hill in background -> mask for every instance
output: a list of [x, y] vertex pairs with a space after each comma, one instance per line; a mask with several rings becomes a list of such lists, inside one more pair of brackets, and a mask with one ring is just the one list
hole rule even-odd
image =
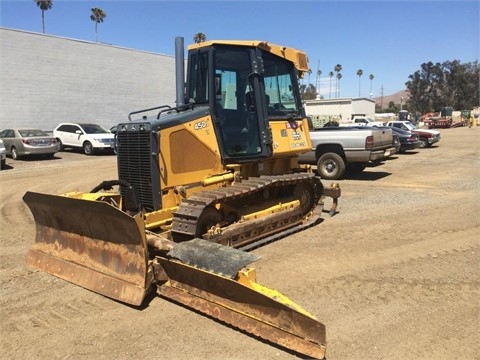
[[409, 95], [409, 94], [406, 90], [402, 90], [390, 95], [386, 95], [374, 98], [376, 106], [384, 108], [388, 108], [389, 103], [393, 101], [394, 103], [395, 104], [399, 106], [401, 102], [401, 98], [403, 97], [403, 104], [405, 104], [408, 99]]

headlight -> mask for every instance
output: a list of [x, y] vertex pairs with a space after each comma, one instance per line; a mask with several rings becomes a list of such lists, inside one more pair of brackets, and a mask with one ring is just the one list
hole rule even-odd
[[93, 140], [104, 144], [113, 143], [113, 139], [95, 138]]

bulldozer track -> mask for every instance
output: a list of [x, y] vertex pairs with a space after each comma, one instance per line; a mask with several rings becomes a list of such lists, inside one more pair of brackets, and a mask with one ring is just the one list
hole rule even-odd
[[[218, 189], [196, 193], [186, 199], [183, 199], [178, 209], [174, 214], [172, 224], [172, 239], [177, 240], [186, 240], [195, 238], [198, 234], [198, 229], [201, 224], [201, 218], [206, 208], [218, 205], [222, 206], [234, 201], [242, 201], [249, 200], [254, 203], [254, 197], [262, 192], [266, 193], [293, 185], [308, 184], [307, 191], [311, 191], [308, 198], [299, 199], [301, 203], [302, 211], [281, 214], [269, 219], [268, 223], [252, 227], [245, 226], [248, 221], [244, 223], [240, 222], [229, 226], [235, 228], [226, 235], [220, 235], [209, 238], [209, 240], [239, 248], [247, 249], [247, 244], [249, 249], [277, 239], [318, 223], [318, 215], [314, 221], [306, 221], [321, 199], [323, 188], [319, 178], [309, 173], [294, 173], [285, 175], [253, 177]], [[273, 198], [269, 200], [282, 200]]]

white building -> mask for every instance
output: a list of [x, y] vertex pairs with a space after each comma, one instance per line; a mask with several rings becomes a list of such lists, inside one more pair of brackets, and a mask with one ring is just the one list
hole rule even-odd
[[306, 100], [305, 103], [306, 114], [311, 117], [317, 123], [316, 126], [321, 126], [328, 121], [347, 122], [353, 119], [354, 116], [369, 117], [373, 119], [375, 118], [375, 100], [364, 98], [338, 98], [336, 99]]
[[[60, 122], [73, 121], [98, 123], [108, 128], [121, 122], [128, 121], [129, 112], [162, 105], [175, 106], [175, 59], [173, 55], [163, 55], [98, 43], [10, 29], [0, 28], [0, 129], [11, 127], [33, 127], [50, 131]], [[174, 51], [174, 39], [172, 39], [172, 54]]]

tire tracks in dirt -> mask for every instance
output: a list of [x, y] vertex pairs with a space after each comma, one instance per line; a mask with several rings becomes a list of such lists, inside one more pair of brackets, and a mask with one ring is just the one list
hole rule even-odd
[[[401, 263], [428, 257], [438, 257], [453, 252], [478, 249], [480, 248], [480, 240], [477, 236], [480, 230], [479, 226], [470, 228], [443, 233], [432, 233], [430, 237], [410, 243], [379, 250], [352, 254], [338, 253], [333, 260], [322, 261], [318, 265], [318, 271], [328, 278], [342, 276], [360, 272], [372, 268]], [[408, 238], [408, 234], [397, 234], [395, 236], [404, 236]], [[389, 234], [390, 238], [395, 234]]]

